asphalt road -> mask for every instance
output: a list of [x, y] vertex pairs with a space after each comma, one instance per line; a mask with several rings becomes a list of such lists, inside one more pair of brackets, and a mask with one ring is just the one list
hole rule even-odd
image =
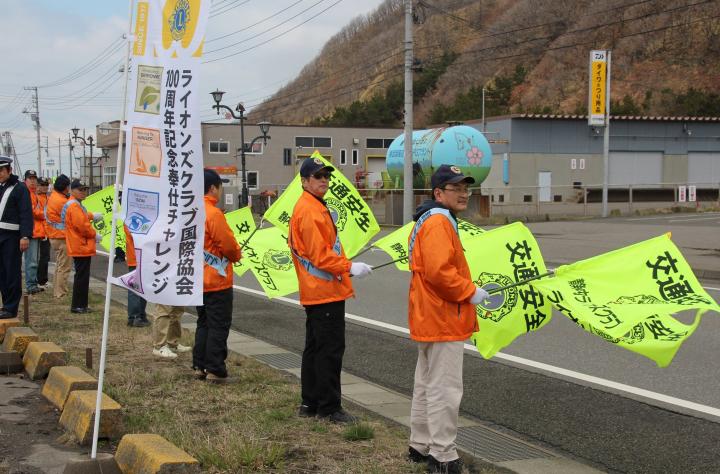
[[[720, 419], [681, 414], [684, 408], [660, 403], [639, 401], [626, 392], [611, 393], [615, 389], [599, 388], [596, 384], [496, 359], [485, 361], [468, 350], [464, 361], [465, 391], [462, 408], [465, 415], [473, 416], [606, 469], [621, 472], [720, 472]], [[713, 361], [720, 347], [720, 321], [717, 314], [706, 315], [698, 330], [680, 350], [670, 367], [661, 370], [638, 355], [611, 346], [577, 328], [562, 315], [556, 314], [550, 324], [537, 334], [517, 340], [504, 353], [714, 407], [720, 407], [720, 394], [717, 389], [720, 369]], [[720, 270], [720, 257], [713, 254], [713, 246], [718, 248], [717, 225], [710, 220], [696, 222], [691, 230], [683, 223], [630, 221], [626, 218], [609, 221], [553, 222], [528, 225], [537, 237], [546, 261], [560, 263], [590, 256], [669, 231], [693, 267]], [[415, 345], [404, 336], [365, 325], [348, 324], [345, 366], [348, 371], [403, 393], [410, 394], [416, 354]], [[233, 328], [297, 352], [302, 350], [305, 314], [299, 306], [235, 291]], [[406, 306], [408, 275], [389, 267], [376, 271], [371, 278], [354, 282], [359, 297], [348, 302], [347, 312], [387, 325], [406, 327]], [[368, 252], [359, 258], [373, 265], [390, 260], [383, 252]], [[105, 274], [105, 258], [97, 257], [92, 275], [102, 278]], [[259, 288], [252, 276], [246, 275], [235, 283], [241, 287]], [[720, 289], [720, 283], [709, 281], [706, 286]], [[713, 297], [720, 301], [720, 291], [710, 290]]]

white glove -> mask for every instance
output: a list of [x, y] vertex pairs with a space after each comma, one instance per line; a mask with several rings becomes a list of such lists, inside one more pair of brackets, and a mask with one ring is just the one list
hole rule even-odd
[[476, 305], [486, 300], [490, 297], [489, 293], [485, 290], [481, 288], [477, 287], [475, 293], [471, 299], [470, 298], [470, 303]]
[[358, 278], [362, 278], [372, 273], [372, 268], [368, 265], [364, 263], [360, 262], [352, 262], [350, 271], [350, 275]]
[[102, 240], [103, 236], [101, 234], [97, 233], [96, 234], [95, 239], [96, 243], [100, 243]]
[[94, 213], [93, 216], [93, 222], [97, 223], [103, 220], [103, 215], [100, 213]]

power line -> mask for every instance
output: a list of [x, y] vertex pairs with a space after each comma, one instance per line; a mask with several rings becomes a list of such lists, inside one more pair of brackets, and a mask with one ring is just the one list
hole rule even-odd
[[211, 43], [234, 35], [252, 28], [286, 11], [305, 0], [298, 0], [288, 6], [278, 11], [273, 14], [268, 16], [257, 22], [248, 26], [227, 34], [214, 38], [207, 40], [206, 43]]
[[215, 12], [211, 11], [208, 18], [213, 18], [219, 15], [226, 13], [231, 10], [240, 6], [247, 4], [250, 0], [245, 0], [238, 4], [237, 3], [241, 0], [234, 0], [232, 3], [219, 7]]
[[327, 0], [319, 0], [309, 7], [303, 10], [291, 17], [265, 30], [247, 38], [240, 41], [211, 50], [207, 51], [206, 54], [210, 54], [233, 47], [247, 42], [273, 30], [290, 21], [300, 16], [304, 13], [318, 5], [326, 1]]
[[121, 48], [125, 44], [124, 37], [122, 36], [113, 41], [100, 53], [95, 57], [72, 73], [54, 81], [37, 86], [40, 88], [47, 88], [54, 87], [68, 83], [80, 77], [90, 70], [107, 60], [110, 56]]
[[336, 0], [334, 3], [300, 23], [285, 31], [264, 41], [242, 50], [222, 57], [210, 60], [204, 61], [203, 64], [219, 61], [242, 54], [257, 48], [289, 33], [317, 17], [326, 12], [344, 0]]

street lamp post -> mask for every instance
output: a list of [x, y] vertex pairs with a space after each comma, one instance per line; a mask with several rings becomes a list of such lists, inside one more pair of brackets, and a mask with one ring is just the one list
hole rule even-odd
[[[211, 107], [217, 110], [219, 116], [221, 108], [227, 110], [232, 117], [239, 120], [240, 124], [241, 138], [240, 156], [241, 158], [241, 178], [242, 182], [241, 199], [241, 207], [248, 206], [248, 193], [246, 167], [246, 150], [244, 138], [244, 122], [246, 118], [245, 114], [245, 109], [242, 103], [238, 103], [234, 110], [227, 106], [220, 103], [225, 92], [217, 90], [211, 93], [215, 104]], [[251, 150], [256, 142], [262, 138], [263, 144], [267, 146], [267, 141], [271, 138], [268, 134], [271, 124], [268, 120], [257, 123], [262, 134], [254, 138], [250, 143], [248, 148]]]
[[[94, 189], [94, 182], [93, 169], [96, 162], [93, 155], [94, 139], [92, 135], [90, 135], [86, 138], [78, 136], [79, 128], [75, 127], [71, 129], [73, 134], [73, 138], [75, 142], [80, 141], [85, 145], [89, 146], [90, 150], [90, 155], [86, 162], [86, 167], [89, 163], [89, 181], [90, 193], [92, 193]], [[98, 161], [103, 158], [107, 158], [108, 157], [106, 149], [103, 149], [103, 156], [98, 157]]]

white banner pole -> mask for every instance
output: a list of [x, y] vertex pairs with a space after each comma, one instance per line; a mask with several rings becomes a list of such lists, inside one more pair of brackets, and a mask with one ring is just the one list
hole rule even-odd
[[132, 19], [134, 0], [129, 0], [128, 26], [126, 55], [123, 74], [123, 96], [121, 118], [118, 133], [118, 151], [116, 161], [116, 176], [114, 192], [111, 235], [106, 282], [106, 288], [99, 368], [98, 373], [98, 380], [91, 459], [96, 459], [98, 442], [106, 358], [112, 285], [111, 283], [114, 267], [114, 254], [117, 230], [119, 192], [122, 184], [122, 178], [124, 170], [124, 126], [126, 118], [128, 78], [131, 46], [133, 40]]

